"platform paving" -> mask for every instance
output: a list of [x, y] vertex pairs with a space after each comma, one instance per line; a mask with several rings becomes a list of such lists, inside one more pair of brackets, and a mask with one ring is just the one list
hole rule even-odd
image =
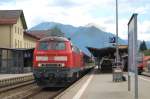
[[15, 78], [18, 77], [22, 77], [34, 74], [32, 73], [24, 73], [20, 74], [0, 74], [0, 80], [7, 79]]
[[[83, 78], [75, 85], [66, 92], [59, 98], [62, 99], [132, 99], [132, 96], [130, 92], [128, 92], [127, 81], [125, 82], [118, 82], [116, 83], [112, 81], [112, 74], [103, 74], [98, 71], [99, 70], [94, 70], [93, 73], [89, 74], [85, 77]], [[86, 83], [89, 79], [90, 79], [91, 79], [87, 86], [86, 85], [86, 89], [85, 86]], [[84, 90], [83, 88], [84, 86]]]
[[84, 93], [81, 97], [81, 99], [130, 99], [132, 98], [130, 93], [128, 91], [127, 83], [125, 82], [112, 82], [112, 74], [94, 74], [94, 76], [91, 82]]
[[142, 75], [147, 76], [149, 76], [150, 78], [150, 72], [143, 72]]
[[[112, 79], [112, 74], [105, 74], [101, 73], [97, 70], [94, 70], [93, 73], [88, 74], [86, 77], [84, 77], [75, 84], [69, 88], [62, 94], [59, 97], [59, 99], [134, 99], [134, 95], [129, 91], [128, 90], [128, 81], [120, 82], [113, 82]], [[149, 95], [150, 89], [150, 77], [143, 76], [139, 76], [139, 99], [150, 99], [150, 93]], [[88, 81], [88, 85], [87, 83]]]

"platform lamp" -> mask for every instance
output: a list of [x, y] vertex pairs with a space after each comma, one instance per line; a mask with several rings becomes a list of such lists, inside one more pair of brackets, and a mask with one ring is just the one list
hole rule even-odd
[[116, 61], [118, 67], [119, 56], [118, 43], [118, 0], [116, 0]]

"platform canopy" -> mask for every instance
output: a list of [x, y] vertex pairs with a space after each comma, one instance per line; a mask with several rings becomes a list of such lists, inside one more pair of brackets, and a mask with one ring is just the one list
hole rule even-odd
[[[105, 56], [114, 57], [115, 57], [114, 54], [116, 52], [116, 48], [115, 47], [111, 47], [99, 48], [87, 47], [87, 48], [90, 52], [90, 54], [91, 52], [94, 57], [100, 57], [100, 58]], [[126, 45], [119, 45], [119, 53], [125, 53], [123, 52], [127, 53], [128, 49], [128, 46]]]

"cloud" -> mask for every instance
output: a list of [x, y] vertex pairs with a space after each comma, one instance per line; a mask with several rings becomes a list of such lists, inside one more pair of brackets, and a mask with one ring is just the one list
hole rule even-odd
[[148, 41], [149, 39], [150, 41], [150, 29], [149, 31], [150, 27], [150, 20], [146, 20], [138, 24], [138, 35], [139, 39]]
[[0, 0], [0, 5], [4, 5], [9, 3], [10, 4], [14, 4], [15, 2], [15, 0]]
[[13, 1], [15, 0], [0, 0], [0, 4], [3, 3], [8, 3]]
[[54, 1], [49, 4], [50, 6], [54, 6], [61, 7], [68, 8], [80, 5], [78, 3], [71, 0], [52, 0]]
[[110, 3], [109, 0], [103, 1], [96, 1], [86, 0], [82, 0], [79, 2], [75, 0], [49, 0], [51, 1], [45, 0], [15, 0], [17, 1], [13, 4], [9, 3], [3, 4], [5, 5], [0, 6], [0, 9], [23, 9], [24, 11], [25, 16], [28, 26], [31, 27], [41, 21], [54, 21], [63, 23], [67, 24], [71, 24], [77, 26], [79, 26], [84, 25], [93, 21], [92, 16], [90, 11], [94, 8], [98, 6], [100, 5], [98, 4], [106, 5], [104, 4]]
[[[81, 1], [75, 0], [1, 0], [0, 3], [1, 4], [0, 9], [23, 9], [26, 20], [29, 28], [44, 21], [52, 21], [61, 23], [66, 24], [70, 24], [76, 26], [83, 26], [88, 24], [89, 23], [94, 23], [98, 25], [101, 29], [115, 34], [115, 0], [79, 0]], [[144, 0], [118, 0], [119, 6], [119, 36], [122, 38], [127, 39], [127, 24], [129, 20], [130, 16], [133, 12], [138, 12], [140, 15], [149, 16], [150, 5], [148, 0], [142, 1]], [[141, 19], [139, 23], [141, 23], [139, 25], [140, 39], [144, 39], [148, 40], [149, 38], [145, 35], [149, 35], [150, 22], [144, 18], [139, 18]], [[143, 38], [141, 35], [144, 35]]]
[[134, 7], [126, 7], [128, 8], [124, 10], [124, 14], [126, 12], [134, 13], [143, 14], [149, 13], [150, 8], [149, 5], [145, 5], [147, 6]]

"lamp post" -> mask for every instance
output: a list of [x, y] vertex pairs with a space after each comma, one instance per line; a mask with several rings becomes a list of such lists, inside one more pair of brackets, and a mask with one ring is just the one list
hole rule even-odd
[[[118, 0], [116, 0], [116, 62], [117, 64], [119, 60], [119, 56], [118, 43]], [[118, 64], [117, 65], [118, 67]]]
[[116, 54], [115, 63], [116, 63], [114, 68], [113, 69], [113, 81], [117, 82], [120, 81], [124, 81], [123, 78], [124, 80], [123, 71], [122, 64], [118, 62], [120, 61], [119, 58], [119, 54], [118, 41], [118, 0], [116, 0]]

